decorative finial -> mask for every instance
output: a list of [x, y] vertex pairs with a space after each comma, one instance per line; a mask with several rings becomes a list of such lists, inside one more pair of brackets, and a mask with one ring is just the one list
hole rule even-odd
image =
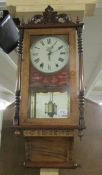
[[77, 15], [76, 22], [78, 25], [80, 22], [80, 20], [78, 16]]

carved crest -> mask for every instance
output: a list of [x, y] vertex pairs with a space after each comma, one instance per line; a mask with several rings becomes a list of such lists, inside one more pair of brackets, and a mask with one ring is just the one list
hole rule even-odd
[[49, 5], [42, 14], [41, 16], [40, 14], [33, 16], [33, 18], [27, 23], [32, 24], [63, 24], [61, 23], [66, 24], [64, 23], [70, 24], [74, 24], [70, 19], [68, 15], [63, 13], [59, 14], [58, 15], [57, 11], [53, 11], [55, 10]]

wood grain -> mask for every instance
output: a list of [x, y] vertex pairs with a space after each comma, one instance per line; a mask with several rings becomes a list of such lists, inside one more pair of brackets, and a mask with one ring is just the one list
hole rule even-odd
[[61, 138], [55, 137], [57, 138], [51, 137], [37, 137], [33, 139], [32, 137], [27, 137], [29, 138], [26, 138], [25, 146], [26, 156], [26, 166], [29, 167], [64, 167], [74, 167], [74, 163], [72, 154], [73, 148], [73, 139], [75, 138], [67, 138], [65, 137]]

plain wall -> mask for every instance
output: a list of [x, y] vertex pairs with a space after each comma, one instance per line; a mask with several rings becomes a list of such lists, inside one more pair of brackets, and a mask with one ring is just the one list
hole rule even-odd
[[80, 141], [78, 137], [76, 137], [75, 142], [75, 156], [78, 163], [80, 163], [81, 167], [74, 170], [62, 170], [60, 171], [60, 175], [102, 175], [102, 106], [99, 106], [93, 103], [87, 101], [86, 104], [85, 109], [85, 113], [86, 127], [87, 127], [85, 131], [84, 130], [84, 135], [81, 142]]
[[[87, 101], [86, 103], [85, 110], [85, 117], [87, 129], [84, 131], [84, 135], [82, 141], [79, 140], [78, 136], [76, 136], [75, 143], [75, 158], [77, 163], [80, 163], [81, 167], [73, 170], [67, 169], [60, 169], [60, 175], [102, 175], [102, 107]], [[3, 122], [2, 137], [1, 141], [0, 162], [0, 175], [39, 175], [41, 170], [37, 169], [30, 169], [26, 168], [23, 166], [24, 162], [24, 141], [22, 137], [20, 136], [15, 136], [14, 133], [13, 129], [12, 129], [8, 127], [12, 124], [12, 120], [14, 113], [14, 107], [10, 106], [9, 109], [4, 112], [3, 118]]]
[[1, 137], [2, 125], [3, 113], [2, 109], [1, 111], [0, 109], [0, 148], [1, 146]]

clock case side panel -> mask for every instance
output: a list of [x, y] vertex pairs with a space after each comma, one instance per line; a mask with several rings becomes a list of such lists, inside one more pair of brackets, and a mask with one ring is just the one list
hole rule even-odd
[[[47, 127], [64, 128], [78, 128], [78, 107], [77, 98], [78, 100], [77, 93], [77, 77], [76, 58], [76, 29], [74, 28], [50, 28], [36, 29], [32, 28], [34, 29], [24, 29], [24, 33], [23, 50], [23, 60], [22, 64], [21, 89], [21, 95], [20, 114], [20, 125], [24, 126], [24, 127], [28, 126], [32, 127], [42, 127], [40, 126], [47, 128]], [[50, 35], [48, 34], [57, 35], [66, 35], [69, 37], [69, 41], [70, 49], [69, 48], [70, 54], [70, 59], [69, 64], [70, 64], [69, 68], [70, 82], [70, 104], [71, 106], [70, 117], [66, 119], [51, 119], [53, 120], [47, 119], [30, 119], [28, 115], [29, 97], [28, 93], [29, 91], [29, 58], [30, 40], [30, 36], [35, 35]]]
[[70, 92], [71, 96], [70, 103], [71, 103], [70, 110], [70, 114], [72, 118], [73, 122], [77, 127], [78, 125], [78, 119], [79, 115], [78, 104], [78, 72], [77, 68], [78, 70], [77, 63], [77, 56], [76, 52], [77, 54], [76, 41], [76, 34], [75, 29], [73, 29], [70, 34], [70, 42], [71, 40], [70, 46], [71, 44], [70, 49], [70, 65], [69, 67], [70, 71], [69, 69], [70, 75], [70, 88], [71, 86]]
[[30, 43], [29, 36], [27, 31], [24, 31], [23, 47], [23, 50], [22, 63], [21, 79], [21, 96], [20, 111], [20, 125], [22, 125], [22, 123], [25, 123], [27, 114], [28, 113], [27, 108], [28, 110], [28, 97], [29, 85], [28, 81], [29, 83], [29, 55]]

